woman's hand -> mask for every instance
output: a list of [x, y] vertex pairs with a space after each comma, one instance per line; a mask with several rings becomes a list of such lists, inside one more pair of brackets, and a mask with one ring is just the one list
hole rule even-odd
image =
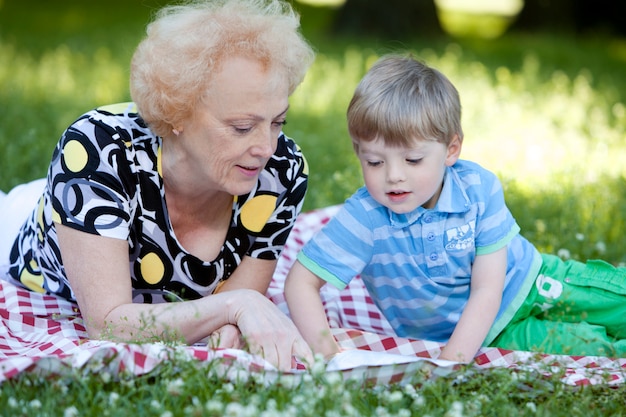
[[213, 332], [209, 337], [207, 341], [208, 346], [212, 348], [224, 348], [241, 349], [244, 345], [241, 333], [238, 327], [231, 324], [227, 324]]
[[222, 294], [237, 294], [237, 297], [230, 298], [227, 303], [229, 312], [229, 322], [237, 326], [241, 332], [244, 342], [252, 353], [258, 354], [281, 370], [286, 371], [292, 369], [295, 358], [306, 364], [313, 364], [313, 355], [308, 345], [302, 337], [291, 320], [283, 313], [268, 299], [263, 295], [253, 290], [237, 290]]

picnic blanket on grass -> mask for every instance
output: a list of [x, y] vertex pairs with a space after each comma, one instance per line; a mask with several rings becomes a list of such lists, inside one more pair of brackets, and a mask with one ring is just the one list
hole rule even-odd
[[[173, 357], [201, 361], [216, 361], [222, 364], [226, 378], [243, 372], [261, 374], [268, 382], [291, 375], [296, 377], [306, 371], [302, 364], [290, 372], [281, 374], [271, 365], [259, 357], [238, 349], [215, 349], [205, 346], [174, 346], [162, 343], [129, 344], [89, 339], [76, 304], [55, 297], [31, 292], [0, 279], [0, 383], [24, 372], [35, 372], [41, 374], [60, 374], [82, 370], [86, 372], [108, 372], [114, 375], [125, 371], [139, 376], [154, 370], [157, 366]], [[321, 294], [334, 335], [342, 347], [386, 353], [381, 360], [337, 365], [334, 369], [347, 378], [362, 378], [377, 384], [400, 383], [408, 382], [415, 374], [426, 370], [434, 376], [448, 373], [459, 366], [452, 363], [441, 363], [436, 360], [442, 345], [431, 341], [407, 339], [395, 336], [389, 324], [374, 304], [361, 280], [357, 278], [345, 289], [340, 291], [327, 285], [322, 290]], [[614, 387], [625, 382], [626, 358], [617, 359], [602, 357], [550, 355], [482, 347], [472, 366], [478, 370], [501, 368], [536, 371], [544, 375], [561, 375], [562, 382], [569, 385], [604, 384]], [[283, 292], [284, 279], [301, 246], [336, 213], [338, 206], [303, 213], [298, 219], [278, 263], [276, 272], [267, 295], [281, 310], [288, 314]]]

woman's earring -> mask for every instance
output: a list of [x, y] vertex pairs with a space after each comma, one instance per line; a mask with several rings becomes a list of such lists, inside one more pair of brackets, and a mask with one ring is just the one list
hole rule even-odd
[[175, 134], [173, 135], [179, 136], [180, 132], [178, 129], [172, 129], [172, 132]]

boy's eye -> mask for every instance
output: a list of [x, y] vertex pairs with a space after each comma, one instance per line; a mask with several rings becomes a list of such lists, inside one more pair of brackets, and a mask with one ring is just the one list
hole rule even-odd
[[413, 165], [417, 164], [421, 162], [421, 159], [406, 159], [406, 162]]
[[376, 167], [382, 164], [382, 162], [380, 161], [367, 161], [367, 165], [372, 167]]

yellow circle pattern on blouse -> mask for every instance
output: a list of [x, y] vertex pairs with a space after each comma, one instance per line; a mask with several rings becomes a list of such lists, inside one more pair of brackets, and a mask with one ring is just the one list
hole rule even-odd
[[[43, 283], [44, 279], [42, 273], [34, 274], [30, 272], [28, 268], [24, 268], [20, 276], [20, 281], [29, 289], [35, 292], [44, 293]], [[33, 270], [37, 270], [38, 266], [33, 258], [30, 262], [30, 265]]]
[[140, 266], [141, 274], [144, 280], [148, 283], [153, 285], [158, 283], [164, 278], [165, 268], [164, 263], [156, 253], [152, 252], [145, 255], [140, 261]]
[[73, 172], [79, 172], [84, 169], [87, 164], [88, 160], [88, 155], [86, 150], [81, 143], [76, 140], [69, 140], [65, 145], [63, 149], [63, 155], [65, 163], [69, 170]]
[[258, 195], [245, 203], [241, 209], [241, 213], [240, 216], [242, 225], [248, 230], [254, 232], [260, 232], [267, 223], [270, 217], [276, 208], [277, 197], [272, 195]]

